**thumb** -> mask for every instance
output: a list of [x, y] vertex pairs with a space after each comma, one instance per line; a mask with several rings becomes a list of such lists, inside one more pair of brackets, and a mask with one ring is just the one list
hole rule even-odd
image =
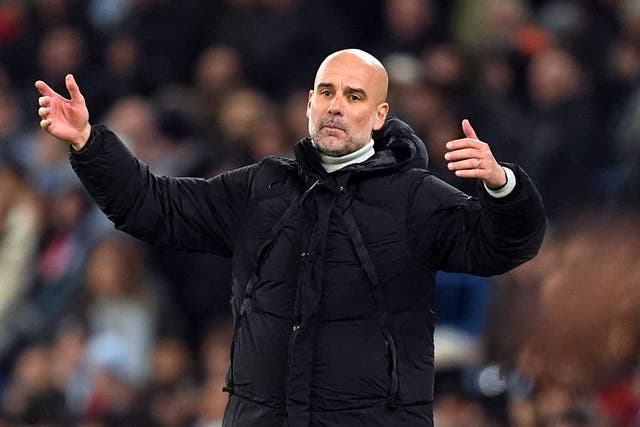
[[479, 139], [476, 134], [468, 119], [464, 119], [462, 122], [462, 128], [464, 133], [466, 137], [474, 139]]
[[84, 99], [77, 84], [72, 74], [68, 74], [65, 79], [65, 83], [68, 91], [70, 95], [72, 101], [80, 100]]

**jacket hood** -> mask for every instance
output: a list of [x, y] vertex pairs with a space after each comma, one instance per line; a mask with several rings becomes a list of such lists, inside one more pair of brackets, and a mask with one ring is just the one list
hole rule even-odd
[[[428, 154], [424, 144], [409, 125], [395, 117], [387, 119], [381, 129], [373, 132], [375, 154], [364, 162], [348, 166], [336, 172], [347, 171], [354, 173], [383, 173], [412, 168], [419, 168], [426, 169], [428, 165]], [[294, 148], [295, 157], [302, 171], [308, 174], [319, 176], [323, 176], [327, 174], [322, 165], [317, 150], [313, 146], [310, 138], [304, 138]]]
[[395, 164], [402, 168], [421, 168], [426, 169], [428, 166], [428, 154], [424, 142], [419, 138], [411, 127], [400, 119], [395, 118], [388, 118], [381, 129], [373, 132], [374, 146], [377, 155], [385, 153], [389, 156], [392, 156]]

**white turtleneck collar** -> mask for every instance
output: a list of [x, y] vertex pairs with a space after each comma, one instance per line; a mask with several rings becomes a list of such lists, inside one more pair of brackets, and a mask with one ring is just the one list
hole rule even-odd
[[330, 156], [320, 152], [319, 153], [322, 165], [328, 173], [331, 173], [349, 165], [363, 162], [369, 158], [375, 153], [374, 146], [374, 141], [372, 138], [366, 145], [355, 151], [342, 156]]

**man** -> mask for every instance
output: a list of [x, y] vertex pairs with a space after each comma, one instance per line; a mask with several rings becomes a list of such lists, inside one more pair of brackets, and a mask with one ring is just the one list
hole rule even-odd
[[65, 80], [72, 99], [67, 101], [39, 80], [41, 126], [54, 136], [71, 144], [71, 164], [90, 193], [118, 228], [151, 243], [191, 251], [201, 251], [233, 256], [233, 308], [235, 325], [226, 390], [230, 393], [224, 426], [432, 426], [433, 375], [434, 276], [437, 269], [485, 275], [500, 274], [536, 255], [544, 235], [545, 219], [540, 197], [527, 176], [515, 165], [500, 166], [493, 157], [487, 144], [479, 141], [468, 121], [463, 121], [464, 138], [447, 143], [449, 168], [461, 177], [480, 179], [484, 188], [478, 201], [452, 188], [426, 171], [426, 150], [411, 128], [397, 119], [387, 119], [387, 73], [378, 60], [363, 51], [352, 49], [333, 53], [320, 65], [307, 105], [310, 137], [295, 145], [295, 160], [273, 157], [210, 179], [155, 177], [131, 155], [113, 133], [104, 126], [90, 126], [84, 100], [72, 76]]

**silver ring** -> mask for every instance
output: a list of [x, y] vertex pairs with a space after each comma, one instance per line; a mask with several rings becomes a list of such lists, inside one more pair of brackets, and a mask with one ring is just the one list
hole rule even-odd
[[476, 160], [478, 161], [478, 165], [477, 166], [478, 168], [481, 167], [482, 163], [482, 160], [480, 159]]

